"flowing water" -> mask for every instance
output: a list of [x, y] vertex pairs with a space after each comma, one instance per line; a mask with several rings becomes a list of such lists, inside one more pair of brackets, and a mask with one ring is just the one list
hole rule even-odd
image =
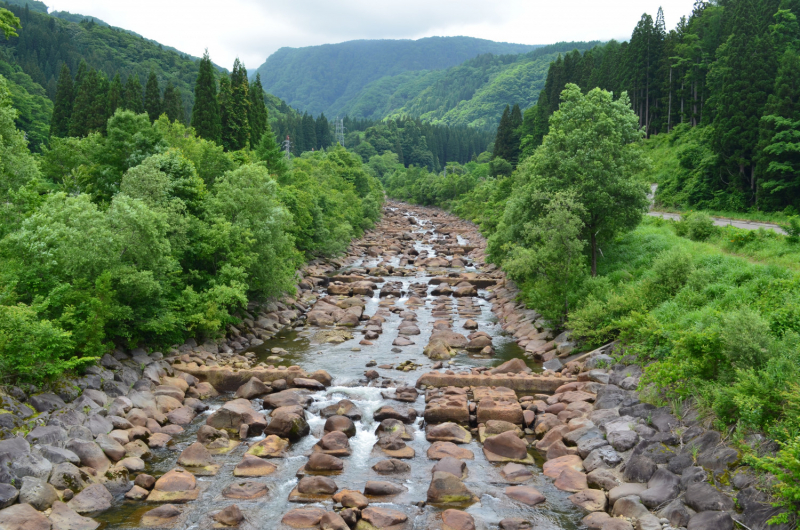
[[[296, 472], [306, 461], [312, 447], [322, 435], [325, 421], [319, 414], [319, 410], [344, 398], [350, 399], [361, 411], [363, 420], [356, 422], [357, 434], [350, 441], [352, 456], [344, 457], [345, 467], [341, 474], [332, 476], [339, 488], [362, 490], [367, 479], [401, 483], [408, 491], [394, 497], [371, 499], [371, 505], [388, 507], [408, 514], [408, 529], [441, 529], [440, 507], [423, 506], [435, 461], [427, 459], [426, 452], [430, 445], [421, 426], [424, 407], [424, 392], [415, 403], [407, 404], [384, 398], [382, 392], [391, 394], [394, 387], [414, 386], [419, 375], [429, 370], [433, 362], [421, 353], [436, 319], [430, 314], [433, 298], [429, 293], [423, 307], [413, 307], [421, 334], [409, 337], [417, 344], [398, 349], [392, 345], [402, 318], [394, 313], [384, 323], [382, 333], [372, 346], [358, 346], [362, 336], [357, 327], [353, 332], [354, 338], [341, 344], [315, 344], [311, 339], [316, 328], [306, 327], [285, 330], [252, 351], [266, 364], [279, 364], [267, 359], [273, 347], [286, 349], [282, 364], [288, 366], [295, 364], [307, 371], [326, 370], [334, 377], [332, 386], [313, 395], [314, 402], [305, 413], [312, 433], [291, 446], [286, 460], [269, 460], [278, 466], [278, 471], [266, 477], [246, 479], [268, 484], [269, 495], [253, 501], [234, 501], [221, 496], [222, 489], [238, 479], [231, 474], [249, 445], [263, 439], [263, 435], [249, 439], [229, 454], [213, 457], [222, 467], [215, 477], [197, 477], [201, 493], [199, 501], [180, 506], [184, 511], [178, 528], [203, 529], [213, 526], [208, 514], [236, 503], [248, 520], [241, 527], [264, 529], [282, 528], [281, 517], [291, 509], [308, 505], [290, 503], [286, 498], [297, 482]], [[500, 476], [500, 466], [487, 462], [477, 441], [464, 445], [475, 454], [475, 460], [467, 460], [468, 475], [464, 482], [480, 501], [465, 510], [475, 517], [477, 528], [497, 528], [500, 520], [510, 517], [521, 517], [533, 522], [536, 530], [584, 528], [580, 521], [584, 514], [566, 498], [571, 494], [554, 489], [551, 480], [541, 475], [540, 460], [533, 466], [534, 480], [526, 484], [539, 490], [548, 500], [544, 503], [531, 508], [508, 498], [503, 491], [507, 485]], [[387, 456], [373, 447], [377, 440], [373, 413], [384, 404], [400, 409], [411, 406], [420, 413], [413, 427], [414, 439], [406, 443], [416, 451], [416, 457], [410, 460], [411, 473], [395, 475], [380, 475], [370, 468]], [[456, 298], [451, 298], [454, 331], [460, 331], [467, 317], [477, 321], [481, 330], [493, 335], [494, 358], [482, 358], [462, 352], [453, 358], [452, 369], [476, 366], [495, 366], [514, 357], [524, 358], [531, 368], [540, 371], [541, 367], [526, 359], [511, 337], [506, 337], [491, 310], [491, 303], [485, 300], [486, 291], [479, 291], [478, 297], [472, 299], [480, 315], [459, 316]], [[208, 416], [232, 395], [224, 395], [208, 402], [210, 409], [195, 420], [168, 449], [155, 452], [146, 472], [157, 476], [175, 467], [180, 452], [196, 440], [196, 432]], [[142, 514], [157, 505], [126, 501], [98, 517], [106, 529], [138, 528]], [[379, 289], [367, 303], [364, 314], [372, 315], [388, 303], [404, 308], [411, 283], [427, 283], [432, 278], [452, 271], [447, 269], [429, 269], [412, 277], [386, 277], [385, 282], [402, 282], [404, 296], [389, 302], [379, 297]], [[422, 366], [413, 372], [375, 368], [384, 380], [391, 379], [388, 388], [369, 385], [364, 377], [365, 365], [371, 359], [379, 365], [395, 365], [408, 360]], [[348, 268], [376, 265], [382, 258], [355, 260]], [[417, 241], [416, 248], [434, 256], [433, 247]], [[431, 229], [431, 222], [419, 218], [418, 232]], [[331, 510], [334, 505], [329, 501], [312, 505]], [[398, 266], [398, 258], [394, 256], [392, 264]], [[468, 243], [459, 236], [459, 244]]]

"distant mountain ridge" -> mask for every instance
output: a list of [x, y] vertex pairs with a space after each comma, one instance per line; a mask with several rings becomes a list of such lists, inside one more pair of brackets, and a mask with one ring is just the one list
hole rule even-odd
[[525, 53], [535, 49], [540, 45], [502, 43], [469, 37], [430, 37], [417, 40], [361, 40], [299, 48], [281, 48], [270, 56], [252, 75], [259, 73], [266, 91], [276, 95], [298, 110], [316, 115], [322, 112], [329, 116], [345, 113], [349, 103], [356, 98], [368, 84], [388, 76], [416, 77], [407, 73], [444, 70], [486, 53], [500, 55]]

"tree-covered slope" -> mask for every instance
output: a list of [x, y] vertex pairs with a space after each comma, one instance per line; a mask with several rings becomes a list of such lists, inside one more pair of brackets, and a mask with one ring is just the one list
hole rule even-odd
[[270, 56], [264, 64], [258, 68], [265, 90], [285, 100], [292, 107], [315, 114], [324, 113], [331, 116], [344, 114], [347, 106], [372, 82], [388, 76], [397, 76], [406, 72], [416, 72], [426, 70], [442, 70], [462, 63], [481, 54], [517, 54], [533, 50], [536, 46], [495, 42], [467, 37], [432, 37], [414, 41], [408, 40], [363, 40], [327, 45], [298, 48], [282, 48]]
[[393, 115], [411, 115], [436, 124], [467, 126], [489, 129], [496, 127], [506, 105], [515, 103], [524, 109], [536, 103], [540, 91], [544, 86], [549, 66], [559, 55], [574, 49], [583, 50], [591, 48], [597, 43], [569, 42], [542, 47], [528, 53], [519, 55], [482, 55], [445, 71], [432, 83], [404, 105], [392, 111]]

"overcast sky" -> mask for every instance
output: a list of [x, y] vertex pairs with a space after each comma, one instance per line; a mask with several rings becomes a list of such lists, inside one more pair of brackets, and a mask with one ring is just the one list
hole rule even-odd
[[690, 13], [695, 0], [286, 0], [43, 0], [51, 9], [68, 11], [97, 17], [112, 25], [132, 30], [146, 37], [199, 57], [207, 47], [214, 62], [229, 68], [235, 58], [240, 57], [251, 70], [260, 66], [271, 53], [282, 47], [298, 47], [360, 39], [414, 39], [431, 36], [469, 36], [499, 41], [529, 44], [547, 44], [561, 41], [627, 39], [642, 13], [647, 12], [654, 16], [659, 6], [663, 7], [668, 30], [674, 28], [681, 16]]

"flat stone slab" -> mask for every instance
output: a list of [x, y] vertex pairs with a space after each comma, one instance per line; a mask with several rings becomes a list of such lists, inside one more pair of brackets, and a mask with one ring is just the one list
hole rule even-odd
[[423, 385], [440, 388], [450, 386], [463, 388], [492, 386], [509, 388], [519, 394], [528, 395], [539, 393], [554, 393], [557, 388], [565, 384], [578, 381], [573, 377], [559, 377], [536, 374], [497, 374], [493, 375], [459, 374], [449, 375], [437, 372], [429, 372], [421, 376], [415, 385], [419, 388]]

